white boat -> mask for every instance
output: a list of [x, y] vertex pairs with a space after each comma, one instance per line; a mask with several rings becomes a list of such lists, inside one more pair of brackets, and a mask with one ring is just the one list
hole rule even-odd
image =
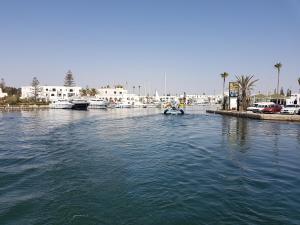
[[74, 106], [73, 105], [69, 100], [65, 99], [59, 99], [57, 100], [52, 102], [49, 106], [50, 108], [55, 109], [70, 109]]
[[89, 109], [107, 109], [108, 105], [108, 102], [102, 99], [90, 99], [89, 102]]
[[170, 107], [172, 108], [165, 109], [164, 112], [165, 115], [183, 115], [184, 113], [184, 111], [182, 109], [174, 107]]

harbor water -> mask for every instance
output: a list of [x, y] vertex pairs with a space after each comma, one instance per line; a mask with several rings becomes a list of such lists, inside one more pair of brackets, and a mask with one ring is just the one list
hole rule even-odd
[[204, 107], [187, 108], [184, 116], [164, 116], [159, 109], [121, 109], [80, 111], [56, 110], [0, 113], [0, 225], [122, 225], [202, 225], [243, 225], [274, 224], [296, 225], [300, 223], [300, 123], [258, 121], [211, 114], [206, 114]]

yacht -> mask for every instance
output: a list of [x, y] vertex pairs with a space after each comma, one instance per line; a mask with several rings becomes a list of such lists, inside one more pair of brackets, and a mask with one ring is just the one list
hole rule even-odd
[[85, 100], [81, 99], [74, 99], [70, 101], [72, 104], [72, 108], [70, 109], [77, 110], [87, 110], [88, 107], [90, 103]]
[[107, 109], [108, 105], [108, 102], [102, 99], [92, 99], [90, 100], [89, 101], [89, 109]]
[[73, 105], [69, 100], [65, 99], [58, 99], [54, 101], [52, 101], [52, 102], [49, 106], [50, 108], [55, 109], [71, 109]]

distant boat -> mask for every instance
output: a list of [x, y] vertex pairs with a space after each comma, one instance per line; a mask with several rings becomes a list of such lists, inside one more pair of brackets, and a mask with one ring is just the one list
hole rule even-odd
[[72, 108], [70, 109], [77, 110], [87, 110], [88, 107], [90, 103], [85, 100], [79, 99], [74, 99], [70, 101], [72, 104]]
[[49, 106], [50, 108], [55, 109], [70, 109], [74, 106], [73, 105], [69, 100], [65, 99], [59, 99], [57, 100], [52, 102]]
[[90, 99], [89, 102], [89, 107], [87, 108], [92, 109], [107, 109], [108, 107], [109, 102], [108, 104], [108, 102], [102, 99]]
[[165, 109], [164, 112], [165, 115], [183, 115], [184, 113], [184, 111], [182, 109], [174, 107], [170, 107], [172, 108]]

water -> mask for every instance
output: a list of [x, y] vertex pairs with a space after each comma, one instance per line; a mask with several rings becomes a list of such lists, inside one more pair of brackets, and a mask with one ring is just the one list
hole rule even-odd
[[153, 225], [160, 224], [184, 225], [199, 224], [252, 224], [300, 224], [300, 124], [268, 122], [227, 117], [206, 114], [199, 108], [191, 108], [185, 116], [163, 116], [158, 109], [117, 109], [108, 111], [92, 110], [86, 112], [57, 110], [7, 113], [0, 114], [0, 225], [20, 224], [25, 225], [80, 224], [84, 225], [103, 224]]

